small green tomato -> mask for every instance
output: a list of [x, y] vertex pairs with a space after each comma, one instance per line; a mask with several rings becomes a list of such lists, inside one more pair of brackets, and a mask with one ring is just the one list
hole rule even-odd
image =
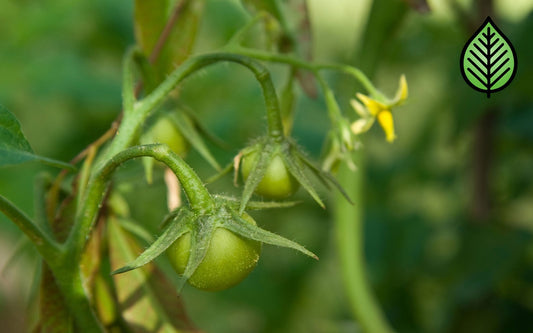
[[189, 148], [189, 145], [187, 141], [176, 127], [168, 117], [160, 117], [153, 126], [149, 130], [150, 135], [154, 143], [163, 143], [168, 145], [170, 149], [180, 156], [184, 156], [187, 152]]
[[[226, 229], [219, 227], [215, 231], [211, 239], [209, 247], [204, 258], [188, 281], [189, 284], [199, 289], [207, 291], [218, 291], [227, 289], [236, 285], [242, 281], [255, 267], [259, 259], [261, 248], [261, 243], [256, 241], [239, 236]], [[190, 232], [178, 238], [167, 250], [167, 254], [173, 267], [178, 274], [182, 275], [186, 268], [189, 258], [190, 252], [191, 236]], [[242, 217], [251, 224], [256, 225], [255, 221], [247, 214]]]
[[[262, 179], [256, 188], [255, 193], [268, 198], [275, 199], [281, 199], [289, 197], [297, 191], [299, 187], [299, 184], [292, 174], [287, 169], [280, 155], [275, 155], [268, 166], [266, 171]], [[244, 180], [246, 181], [258, 156], [258, 152], [253, 152], [243, 157], [241, 164], [241, 172]]]

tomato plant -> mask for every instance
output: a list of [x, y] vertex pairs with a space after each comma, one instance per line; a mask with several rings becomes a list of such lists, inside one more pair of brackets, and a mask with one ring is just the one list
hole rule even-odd
[[[395, 136], [391, 110], [407, 99], [407, 82], [402, 75], [397, 97], [390, 99], [380, 92], [361, 70], [348, 64], [316, 62], [298, 52], [306, 47], [307, 38], [292, 31], [278, 1], [250, 2], [249, 18], [222, 47], [204, 52], [192, 52], [203, 10], [203, 1], [135, 1], [134, 19], [136, 44], [125, 51], [122, 69], [122, 110], [108, 130], [67, 163], [47, 158], [34, 153], [22, 132], [18, 120], [6, 108], [0, 107], [1, 166], [36, 161], [63, 169], [57, 175], [44, 177], [38, 182], [35, 219], [29, 217], [4, 197], [0, 195], [0, 210], [25, 233], [42, 258], [43, 276], [37, 331], [103, 331], [158, 330], [159, 326], [170, 331], [193, 330], [184, 310], [177, 315], [164, 308], [181, 309], [183, 305], [178, 295], [182, 293], [186, 284], [205, 291], [220, 291], [237, 285], [257, 266], [263, 243], [293, 249], [315, 260], [319, 257], [300, 244], [267, 230], [269, 226], [256, 223], [247, 212], [272, 208], [289, 209], [298, 203], [289, 201], [255, 201], [254, 193], [266, 198], [279, 200], [288, 198], [301, 187], [323, 208], [327, 208], [317, 183], [343, 196], [342, 203], [352, 204], [350, 196], [332, 172], [341, 161], [351, 165], [361, 135], [368, 131], [377, 118], [391, 142]], [[208, 141], [222, 146], [182, 95], [188, 78], [213, 67], [221, 63], [229, 63], [251, 74], [262, 94], [260, 107], [266, 115], [266, 132], [252, 138], [252, 144], [243, 147], [226, 168], [221, 169]], [[143, 195], [136, 188], [144, 186], [137, 175], [124, 182], [120, 176], [123, 165], [141, 157], [145, 165], [148, 183], [155, 183], [151, 163], [157, 161], [166, 166], [165, 181], [168, 197], [179, 197], [182, 191], [188, 201], [173, 200], [155, 238], [136, 218], [135, 197]], [[297, 81], [308, 96], [318, 95], [317, 85], [323, 94], [329, 121], [323, 147], [325, 156], [320, 165], [297, 144], [291, 131], [294, 123], [294, 87]], [[240, 193], [234, 197], [213, 194], [199, 175], [204, 171], [185, 159], [189, 147], [197, 153], [223, 176], [233, 168], [236, 177], [241, 173], [244, 183]], [[354, 100], [352, 104], [359, 117], [343, 113], [334, 91], [326, 79], [325, 71], [342, 73], [359, 82], [368, 95], [356, 95], [363, 104]], [[287, 69], [288, 80], [280, 101], [269, 63], [280, 65]], [[259, 33], [272, 47], [248, 47], [245, 39], [252, 33]], [[387, 330], [387, 323], [379, 318], [364, 322], [367, 328], [378, 327], [380, 332]], [[157, 264], [162, 253], [167, 255], [176, 277]], [[358, 289], [372, 305], [374, 301], [365, 284], [361, 282]], [[45, 304], [53, 304], [57, 317], [52, 318]], [[341, 245], [360, 241], [360, 238], [342, 240]], [[303, 24], [300, 33], [309, 34], [310, 27]], [[143, 202], [142, 206], [149, 209], [156, 204]], [[303, 23], [310, 19], [305, 9]], [[204, 91], [205, 98], [211, 98], [210, 91]], [[380, 310], [373, 307], [373, 312], [379, 316]], [[144, 301], [134, 302], [138, 296]]]

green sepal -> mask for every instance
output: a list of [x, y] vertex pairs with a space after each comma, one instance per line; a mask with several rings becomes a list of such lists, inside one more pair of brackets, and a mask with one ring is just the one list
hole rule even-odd
[[288, 170], [321, 207], [324, 208], [326, 207], [318, 195], [311, 182], [305, 174], [304, 169], [298, 159], [298, 155], [293, 155], [292, 152], [293, 147], [289, 146], [282, 150], [282, 157]]
[[218, 225], [212, 216], [200, 216], [196, 222], [196, 227], [192, 228], [191, 242], [190, 247], [190, 253], [185, 270], [178, 285], [178, 291], [181, 291], [185, 283], [194, 273], [205, 257], [209, 248], [211, 239]]
[[206, 180], [206, 183], [209, 184], [214, 182], [218, 180], [233, 170], [234, 166], [234, 164], [233, 162], [226, 165], [226, 166], [217, 173]]
[[180, 107], [180, 111], [185, 113], [189, 117], [193, 123], [195, 128], [199, 134], [201, 136], [205, 138], [213, 144], [218, 147], [226, 150], [230, 148], [228, 144], [214, 134], [205, 127], [196, 115], [191, 109], [187, 107], [182, 105]]
[[344, 189], [332, 174], [317, 167], [309, 160], [304, 156], [304, 154], [297, 150], [298, 159], [305, 164], [309, 170], [311, 170], [315, 175], [326, 187], [326, 188], [330, 189], [329, 183], [333, 185], [346, 199], [346, 200], [352, 204], [355, 204]]
[[254, 191], [261, 181], [267, 170], [269, 164], [274, 157], [275, 151], [271, 145], [267, 144], [259, 147], [263, 148], [259, 153], [259, 157], [255, 160], [252, 166], [252, 170], [246, 179], [242, 195], [240, 208], [239, 209], [239, 214], [243, 215], [244, 210]]
[[[284, 201], [280, 202], [276, 201], [248, 201], [245, 208], [247, 210], [257, 210], [279, 208], [286, 208], [293, 207], [296, 205], [301, 203], [301, 201]], [[220, 195], [216, 195], [214, 199], [220, 199], [224, 201], [227, 205], [236, 210], [240, 209], [240, 200], [236, 198], [227, 196]]]
[[233, 232], [249, 239], [272, 245], [294, 249], [306, 255], [318, 260], [318, 256], [311, 252], [301, 245], [276, 234], [263, 229], [255, 225], [250, 224], [245, 220], [235, 211], [231, 210], [232, 219], [226, 219], [224, 223], [223, 227]]
[[198, 152], [214, 169], [218, 170], [222, 169], [207, 147], [199, 132], [197, 131], [197, 127], [193, 120], [187, 115], [185, 111], [179, 109], [169, 114], [173, 122], [181, 133], [186, 139]]
[[181, 209], [179, 213], [168, 225], [161, 235], [140, 255], [136, 259], [125, 266], [116, 270], [111, 273], [112, 275], [126, 272], [140, 267], [150, 262], [160, 255], [164, 251], [178, 238], [190, 230], [189, 224], [195, 217], [194, 213], [186, 209]]

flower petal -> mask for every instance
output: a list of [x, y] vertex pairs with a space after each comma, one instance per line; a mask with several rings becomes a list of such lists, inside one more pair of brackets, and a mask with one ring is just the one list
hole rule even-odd
[[358, 135], [367, 131], [372, 125], [374, 121], [374, 118], [362, 118], [355, 121], [351, 124], [350, 128], [353, 134]]
[[375, 116], [381, 111], [387, 109], [387, 106], [365, 95], [358, 93], [356, 95], [363, 103], [366, 107], [370, 113], [371, 115]]
[[392, 142], [394, 141], [396, 137], [394, 129], [394, 124], [392, 115], [390, 111], [389, 110], [385, 110], [380, 112], [377, 116], [378, 120], [386, 135], [386, 138], [388, 142]]
[[360, 117], [365, 118], [369, 117], [370, 115], [369, 111], [360, 103], [356, 100], [355, 99], [351, 99], [350, 102], [351, 106]]
[[407, 99], [408, 95], [408, 87], [405, 75], [403, 73], [400, 78], [399, 85], [399, 87], [394, 98], [393, 103], [393, 104], [397, 104], [401, 103]]

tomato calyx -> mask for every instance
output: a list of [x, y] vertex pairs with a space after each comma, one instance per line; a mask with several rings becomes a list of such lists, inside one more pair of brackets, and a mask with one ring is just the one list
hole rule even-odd
[[[171, 213], [163, 222], [165, 227], [163, 232], [137, 259], [112, 273], [114, 274], [122, 273], [142, 266], [166, 251], [176, 272], [181, 275], [179, 290], [183, 287], [186, 281], [193, 286], [200, 289], [210, 291], [216, 291], [229, 288], [239, 283], [253, 270], [259, 258], [261, 243], [270, 244], [294, 249], [313, 258], [318, 259], [316, 255], [306, 249], [302, 245], [259, 227], [247, 213], [239, 213], [238, 208], [240, 204], [239, 200], [221, 196], [213, 196], [215, 204], [213, 209], [200, 211], [182, 207]], [[278, 206], [272, 203], [269, 204], [250, 202], [252, 209], [270, 208]]]
[[351, 199], [332, 175], [316, 166], [308, 159], [303, 151], [291, 138], [285, 137], [281, 139], [267, 136], [261, 138], [254, 144], [243, 149], [235, 158], [232, 166], [235, 170], [235, 181], [240, 168], [244, 181], [244, 187], [239, 212], [243, 212], [253, 193], [259, 194], [271, 198], [279, 199], [291, 196], [301, 185], [321, 207], [325, 208], [324, 202], [320, 198], [311, 177], [317, 179], [327, 188], [336, 187], [351, 204]]

